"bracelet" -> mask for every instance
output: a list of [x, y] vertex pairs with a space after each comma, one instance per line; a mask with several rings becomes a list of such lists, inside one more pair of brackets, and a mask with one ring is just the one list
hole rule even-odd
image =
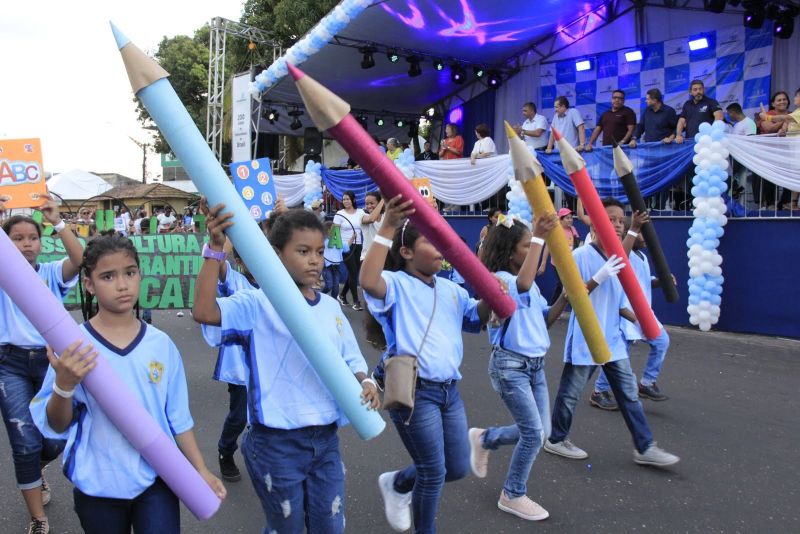
[[542, 246], [545, 244], [545, 240], [541, 238], [536, 236], [532, 236], [530, 240], [531, 244], [536, 244]]
[[60, 233], [62, 231], [66, 228], [66, 224], [64, 220], [63, 219], [58, 223], [54, 225], [53, 226], [54, 230], [56, 233]]
[[63, 398], [68, 399], [72, 398], [75, 392], [75, 389], [69, 390], [69, 391], [61, 389], [58, 385], [54, 382], [52, 386], [53, 392], [59, 396]]
[[377, 382], [373, 379], [374, 378], [368, 377], [361, 381], [361, 383], [362, 387], [365, 383], [369, 383], [373, 385], [377, 390], [378, 388]]
[[387, 238], [380, 235], [376, 235], [373, 239], [373, 243], [376, 244], [384, 246], [388, 248], [391, 248], [393, 244], [392, 240]]
[[638, 233], [631, 230], [630, 229], [627, 233], [627, 235], [634, 237], [638, 237], [639, 235]]

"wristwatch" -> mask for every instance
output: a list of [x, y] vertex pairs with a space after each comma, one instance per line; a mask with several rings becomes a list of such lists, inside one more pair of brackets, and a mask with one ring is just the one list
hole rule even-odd
[[212, 259], [220, 262], [225, 261], [226, 257], [226, 253], [223, 251], [218, 251], [211, 249], [207, 243], [203, 246], [201, 254], [203, 258], [208, 259]]

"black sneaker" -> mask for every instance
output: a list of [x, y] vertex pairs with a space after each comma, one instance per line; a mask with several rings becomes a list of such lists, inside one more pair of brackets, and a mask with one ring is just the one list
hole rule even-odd
[[642, 384], [639, 384], [638, 389], [638, 393], [639, 397], [655, 401], [664, 401], [670, 398], [662, 393], [661, 393], [656, 383], [651, 384], [653, 385], [646, 386]]
[[343, 306], [348, 306], [348, 302], [345, 297], [341, 296], [339, 296], [338, 299], [339, 303]]
[[49, 528], [49, 523], [47, 518], [42, 520], [34, 518], [31, 518], [28, 529], [27, 534], [48, 534], [50, 529]]
[[219, 458], [220, 472], [223, 480], [230, 482], [238, 482], [241, 478], [241, 474], [234, 460], [232, 455], [221, 455], [220, 453]]
[[357, 302], [353, 304], [352, 309], [356, 311], [362, 311], [363, 309], [362, 304], [361, 306], [360, 302]]
[[603, 410], [614, 411], [618, 410], [618, 406], [616, 401], [608, 390], [603, 392], [592, 392], [590, 399], [590, 404], [593, 406]]

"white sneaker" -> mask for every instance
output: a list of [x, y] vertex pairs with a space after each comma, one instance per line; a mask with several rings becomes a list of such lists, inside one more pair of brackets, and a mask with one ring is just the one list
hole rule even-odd
[[564, 439], [563, 441], [556, 443], [552, 443], [549, 439], [546, 440], [543, 448], [546, 452], [571, 459], [584, 459], [588, 457], [588, 453], [573, 444], [569, 439]]
[[396, 491], [393, 486], [398, 471], [384, 473], [380, 475], [378, 480], [379, 486], [384, 502], [386, 519], [392, 529], [398, 532], [402, 532], [411, 528], [412, 524], [412, 513], [411, 506], [412, 492], [403, 494]]
[[640, 453], [634, 449], [634, 462], [641, 465], [648, 465], [660, 467], [664, 467], [675, 464], [680, 461], [679, 457], [661, 449], [654, 442], [650, 446], [644, 453]]
[[489, 451], [482, 446], [482, 437], [486, 429], [476, 428], [470, 428], [468, 435], [470, 450], [470, 463], [471, 469], [474, 475], [479, 478], [484, 478], [487, 476]]
[[550, 514], [545, 509], [525, 495], [517, 498], [510, 498], [506, 495], [505, 491], [501, 491], [501, 495], [498, 504], [498, 508], [503, 511], [527, 520], [536, 521], [547, 519]]

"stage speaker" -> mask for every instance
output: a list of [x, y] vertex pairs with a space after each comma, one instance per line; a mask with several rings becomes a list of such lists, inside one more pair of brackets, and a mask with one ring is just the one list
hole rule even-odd
[[322, 133], [314, 127], [306, 127], [304, 133], [304, 144], [305, 154], [310, 155], [321, 155], [323, 150]]
[[263, 157], [269, 158], [274, 161], [279, 159], [279, 142], [277, 134], [262, 133], [258, 133], [257, 142], [254, 159], [265, 158]]

